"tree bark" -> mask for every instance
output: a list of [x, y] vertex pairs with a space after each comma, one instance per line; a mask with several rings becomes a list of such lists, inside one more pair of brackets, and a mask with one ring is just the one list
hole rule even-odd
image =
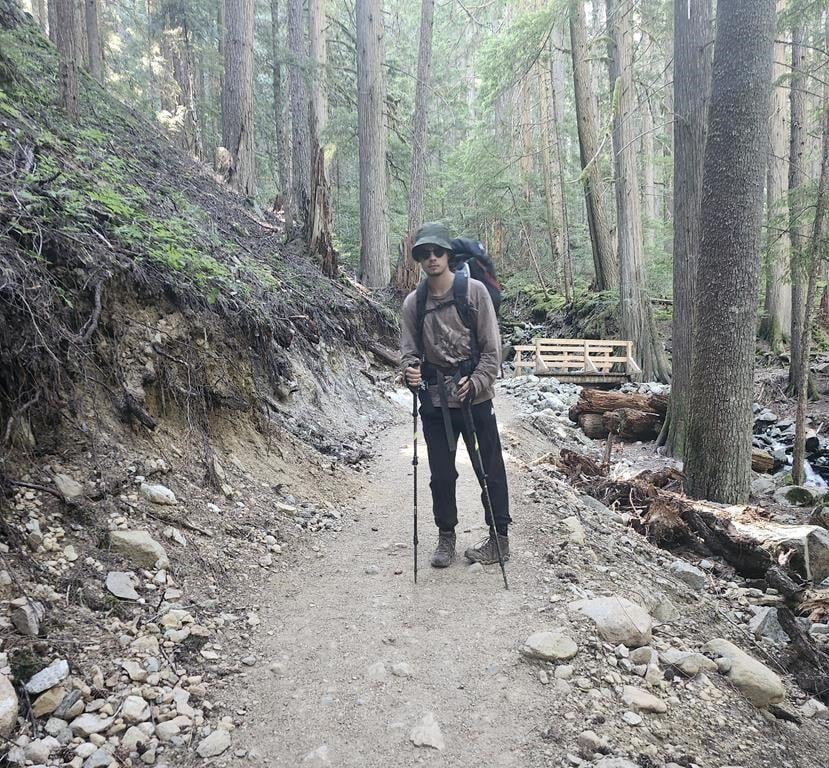
[[90, 69], [88, 44], [87, 39], [85, 13], [86, 9], [85, 0], [74, 0], [75, 4], [75, 17], [74, 15], [75, 29], [76, 55], [78, 62], [78, 66], [88, 71]]
[[[786, 195], [786, 185], [788, 166], [788, 113], [789, 109], [786, 84], [780, 82], [789, 72], [785, 63], [786, 45], [781, 42], [774, 42], [773, 86], [768, 131], [770, 148], [767, 175], [767, 221], [766, 276], [764, 310], [760, 326], [760, 337], [766, 341], [774, 352], [779, 352], [790, 331], [791, 323], [791, 286], [788, 277], [790, 254], [788, 234], [785, 230], [788, 219]], [[778, 9], [782, 10], [782, 3], [778, 0]]]
[[657, 199], [655, 150], [654, 133], [654, 119], [652, 114], [650, 101], [646, 98], [640, 98], [638, 107], [641, 118], [641, 147], [643, 178], [642, 183], [642, 205], [645, 212], [645, 218], [643, 222], [644, 253], [646, 258], [653, 254], [656, 246], [655, 225], [657, 218]]
[[617, 435], [622, 439], [628, 441], [634, 441], [638, 440], [649, 441], [655, 439], [659, 433], [662, 422], [659, 415], [630, 408], [623, 408], [603, 414], [602, 420], [609, 433]]
[[201, 159], [205, 156], [197, 104], [195, 59], [186, 12], [176, 5], [164, 6], [163, 15], [162, 50], [169, 63], [173, 77], [174, 85], [167, 99], [169, 112], [182, 114], [181, 128], [176, 137], [176, 143], [196, 158]]
[[384, 114], [386, 90], [383, 68], [385, 57], [383, 10], [382, 0], [357, 0], [357, 61], [361, 244], [359, 276], [360, 282], [369, 287], [381, 287], [387, 285], [390, 277], [387, 179], [387, 138]]
[[308, 220], [310, 200], [311, 149], [310, 124], [310, 109], [306, 79], [306, 72], [308, 65], [308, 55], [305, 43], [305, 14], [302, 0], [290, 0], [288, 15], [288, 44], [291, 60], [288, 71], [288, 78], [290, 94], [292, 139], [292, 173], [291, 218], [296, 225], [305, 226]]
[[576, 114], [580, 156], [587, 214], [595, 272], [595, 289], [600, 290], [613, 290], [619, 286], [619, 265], [610, 232], [607, 213], [603, 202], [605, 189], [598, 163], [599, 148], [594, 107], [592, 97], [591, 70], [585, 25], [584, 3], [579, 0], [571, 0], [569, 20], [573, 69]]
[[568, 213], [565, 186], [564, 147], [564, 128], [561, 121], [562, 107], [564, 100], [564, 76], [563, 51], [565, 47], [562, 29], [556, 24], [551, 34], [551, 52], [550, 69], [552, 88], [551, 98], [552, 106], [553, 128], [555, 139], [555, 180], [558, 190], [558, 200], [560, 208], [560, 219], [562, 226], [560, 241], [565, 297], [568, 302], [572, 302], [575, 290], [574, 285], [572, 256], [570, 248]]
[[633, 0], [608, 0], [607, 5], [612, 40], [609, 44], [609, 55], [611, 59], [611, 88], [614, 93], [613, 138], [617, 219], [617, 249], [620, 272], [620, 316], [623, 338], [633, 340], [645, 380], [669, 381], [670, 373], [663, 346], [657, 335], [652, 310], [645, 283], [641, 209], [633, 121], [635, 110], [632, 64], [632, 30], [634, 6]]
[[97, 0], [85, 0], [85, 19], [87, 47], [89, 54], [89, 69], [90, 73], [95, 80], [102, 82], [103, 78], [103, 62], [99, 31], [98, 16], [98, 5]]
[[60, 104], [72, 121], [76, 123], [79, 118], [79, 73], [78, 48], [76, 38], [76, 7], [75, 0], [54, 0], [49, 4], [54, 6], [54, 24], [55, 42], [59, 55], [58, 83]]
[[330, 187], [328, 180], [325, 152], [321, 144], [321, 136], [327, 125], [327, 99], [325, 90], [326, 48], [324, 32], [325, 16], [323, 0], [309, 0], [309, 44], [312, 67], [310, 80], [311, 88], [309, 127], [313, 159], [310, 183], [310, 202], [307, 235], [310, 255], [317, 260], [324, 275], [335, 277], [338, 271], [338, 254], [334, 247], [330, 230], [331, 224]]
[[800, 197], [800, 191], [806, 180], [804, 166], [807, 135], [805, 129], [805, 101], [803, 72], [805, 57], [802, 45], [804, 32], [802, 27], [795, 27], [792, 32], [792, 72], [790, 80], [790, 138], [788, 188], [789, 196], [789, 228], [791, 255], [790, 266], [792, 302], [790, 345], [789, 393], [797, 396], [797, 373], [800, 369], [801, 347], [803, 332], [803, 284], [804, 269], [802, 257], [806, 237], [802, 217], [804, 205]]
[[277, 204], [277, 208], [281, 205], [286, 211], [290, 209], [291, 176], [290, 111], [286, 107], [283, 86], [282, 58], [280, 48], [280, 41], [282, 37], [279, 31], [279, 0], [271, 0], [271, 34], [272, 56], [272, 82], [274, 109], [274, 117], [277, 142], [276, 150], [278, 174], [278, 187], [281, 198]]
[[422, 0], [421, 8], [417, 76], [413, 120], [412, 153], [407, 234], [401, 243], [399, 259], [394, 280], [397, 291], [402, 295], [406, 295], [416, 287], [420, 277], [420, 268], [411, 255], [414, 233], [423, 222], [424, 214], [424, 190], [427, 160], [426, 150], [428, 117], [428, 97], [432, 52], [432, 35], [435, 0]]
[[759, 237], [762, 215], [763, 180], [768, 146], [766, 129], [771, 85], [771, 65], [775, 12], [775, 0], [735, 0], [719, 4], [712, 76], [712, 89], [705, 151], [701, 213], [701, 246], [697, 273], [690, 408], [685, 467], [687, 492], [693, 497], [737, 504], [748, 499], [750, 485], [753, 385], [759, 263]]
[[621, 409], [632, 409], [645, 412], [653, 412], [664, 418], [668, 408], [668, 398], [661, 395], [648, 395], [637, 393], [626, 393], [585, 388], [582, 392], [579, 399], [569, 412], [571, 420], [576, 421], [579, 415], [590, 413], [600, 414]]
[[539, 118], [541, 133], [545, 207], [548, 239], [550, 244], [554, 279], [553, 284], [555, 290], [560, 291], [565, 285], [561, 245], [563, 224], [558, 216], [561, 210], [558, 190], [556, 186], [559, 175], [553, 164], [553, 139], [552, 135], [554, 122], [551, 93], [551, 71], [546, 67], [540, 64], [537, 69], [540, 98], [540, 113]]
[[[805, 460], [806, 442], [805, 425], [810, 359], [812, 320], [817, 282], [822, 259], [827, 251], [826, 223], [829, 189], [829, 80], [824, 80], [823, 92], [822, 139], [821, 164], [812, 233], [808, 248], [807, 263], [809, 267], [809, 273], [803, 321], [799, 368], [796, 381], [797, 399], [792, 474], [794, 484], [802, 485], [805, 478]], [[829, 47], [829, 15], [827, 15], [824, 43]]]
[[230, 154], [231, 164], [229, 181], [245, 197], [252, 197], [255, 191], [254, 119], [253, 112], [253, 49], [254, 5], [253, 0], [224, 0], [224, 24], [225, 28], [224, 51], [224, 75], [222, 97], [222, 136], [223, 144]]
[[696, 274], [700, 243], [700, 213], [707, 112], [711, 81], [711, 49], [710, 44], [712, 9], [711, 0], [691, 0], [690, 7], [686, 0], [674, 0], [674, 79], [673, 178], [674, 182], [673, 205], [674, 232], [673, 239], [673, 295], [671, 400], [666, 450], [673, 456], [684, 458], [690, 391], [692, 344]]

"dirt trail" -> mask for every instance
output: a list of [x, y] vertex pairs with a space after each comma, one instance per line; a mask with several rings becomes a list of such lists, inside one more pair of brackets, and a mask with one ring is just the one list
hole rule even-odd
[[[497, 564], [475, 572], [461, 556], [449, 570], [436, 571], [427, 564], [435, 541], [424, 445], [420, 444], [419, 490], [421, 531], [419, 584], [412, 583], [412, 512], [411, 421], [403, 410], [378, 440], [376, 463], [355, 506], [362, 511], [340, 534], [318, 538], [319, 553], [312, 553], [287, 575], [273, 576], [265, 588], [261, 617], [263, 629], [256, 650], [260, 673], [249, 672], [237, 686], [236, 701], [247, 709], [246, 725], [234, 737], [235, 747], [255, 751], [239, 763], [275, 766], [326, 765], [324, 758], [307, 756], [324, 745], [332, 765], [361, 767], [398, 765], [531, 766], [540, 756], [537, 730], [544, 727], [546, 708], [536, 670], [518, 660], [517, 645], [542, 624], [530, 594], [538, 580], [537, 556], [530, 553], [527, 532], [535, 528], [521, 508], [521, 475], [507, 453], [515, 526], [512, 537], [513, 557], [507, 567], [511, 590], [505, 592]], [[467, 547], [486, 534], [475, 480], [466, 450], [459, 455], [460, 547]], [[409, 736], [427, 712], [434, 712], [446, 742], [444, 751], [412, 745]], [[508, 398], [499, 398], [496, 407], [502, 431], [516, 418]], [[392, 674], [392, 665], [402, 662], [410, 666], [411, 678]], [[542, 623], [547, 627], [556, 620], [548, 613]], [[384, 680], [376, 665], [385, 666]]]

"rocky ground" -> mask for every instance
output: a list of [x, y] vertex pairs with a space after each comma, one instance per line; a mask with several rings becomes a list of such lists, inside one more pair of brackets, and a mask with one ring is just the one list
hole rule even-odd
[[[600, 451], [566, 417], [578, 388], [526, 377], [502, 381], [498, 400], [514, 510], [508, 593], [497, 569], [456, 563], [445, 572], [427, 567], [432, 542], [424, 446], [420, 442], [420, 583], [412, 584], [411, 427], [408, 396], [379, 381], [371, 398], [334, 398], [314, 420], [307, 414], [270, 450], [259, 433], [238, 424], [216, 448], [220, 492], [187, 467], [187, 443], [171, 428], [148, 443], [98, 456], [97, 474], [89, 461], [59, 459], [24, 478], [4, 519], [4, 612], [0, 724], [8, 738], [7, 764], [94, 766], [131, 765], [418, 765], [581, 766], [823, 766], [829, 725], [825, 706], [802, 693], [783, 670], [787, 642], [773, 618], [777, 594], [742, 579], [716, 558], [687, 560], [654, 547], [627, 527], [625, 516], [570, 488], [549, 457], [563, 447]], [[462, 543], [468, 546], [484, 533], [469, 459], [461, 455]], [[298, 437], [300, 423], [340, 445], [339, 451], [310, 451]], [[646, 446], [625, 446], [619, 464], [636, 465]], [[818, 621], [807, 628], [825, 646], [829, 626]]]

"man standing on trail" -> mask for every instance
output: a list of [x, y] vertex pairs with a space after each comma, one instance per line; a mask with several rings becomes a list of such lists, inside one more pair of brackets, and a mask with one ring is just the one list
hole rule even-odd
[[[493, 302], [485, 285], [459, 272], [457, 277], [451, 268], [452, 248], [448, 230], [439, 223], [427, 223], [417, 231], [412, 253], [427, 276], [418, 289], [407, 296], [403, 305], [401, 345], [401, 357], [406, 383], [419, 394], [420, 410], [430, 469], [434, 519], [439, 531], [437, 546], [430, 563], [437, 568], [449, 567], [455, 556], [457, 515], [455, 458], [458, 434], [462, 435], [471, 456], [479, 449], [480, 463], [473, 457], [473, 466], [483, 489], [482, 500], [487, 511], [487, 486], [498, 539], [494, 538], [488, 512], [485, 516], [491, 535], [465, 551], [466, 559], [484, 564], [499, 563], [498, 544], [503, 561], [509, 560], [508, 525], [511, 521], [505, 468], [493, 405], [494, 383], [500, 367], [500, 335]], [[483, 467], [486, 483], [480, 475], [479, 465]]]

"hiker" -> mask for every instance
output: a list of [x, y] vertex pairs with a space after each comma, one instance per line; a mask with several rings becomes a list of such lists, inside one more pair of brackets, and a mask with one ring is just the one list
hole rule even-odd
[[[479, 482], [484, 486], [474, 454], [473, 423], [490, 498], [498, 541], [492, 535], [492, 521], [484, 514], [491, 535], [465, 551], [466, 559], [484, 564], [498, 563], [498, 544], [504, 561], [509, 559], [508, 525], [510, 521], [507, 480], [493, 404], [494, 384], [500, 365], [500, 336], [493, 302], [485, 285], [461, 272], [456, 275], [451, 269], [452, 247], [447, 229], [439, 223], [427, 223], [417, 231], [412, 253], [427, 277], [418, 288], [407, 296], [403, 305], [401, 344], [401, 360], [407, 385], [418, 392], [423, 430], [429, 461], [434, 520], [438, 528], [438, 544], [431, 560], [432, 567], [447, 568], [455, 558], [457, 517], [456, 494], [456, 448], [458, 436], [462, 435], [470, 453]], [[486, 488], [480, 496], [486, 510]]]

